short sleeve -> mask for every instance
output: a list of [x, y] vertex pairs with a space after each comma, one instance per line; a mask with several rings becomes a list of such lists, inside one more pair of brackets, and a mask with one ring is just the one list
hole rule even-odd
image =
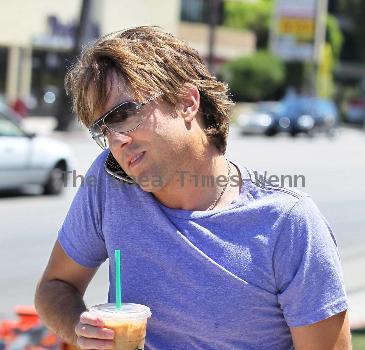
[[103, 153], [92, 165], [87, 173], [74, 198], [64, 221], [58, 233], [58, 240], [67, 255], [76, 262], [83, 266], [93, 268], [97, 267], [107, 259], [107, 252], [104, 238], [102, 232], [101, 225], [103, 202], [103, 185], [100, 173], [103, 163]]
[[273, 257], [274, 270], [278, 294], [278, 301], [287, 323], [291, 327], [295, 327], [307, 325], [323, 320], [343, 311], [348, 308], [343, 276], [336, 240], [328, 223], [310, 197], [306, 196], [298, 200], [284, 219], [276, 244]]

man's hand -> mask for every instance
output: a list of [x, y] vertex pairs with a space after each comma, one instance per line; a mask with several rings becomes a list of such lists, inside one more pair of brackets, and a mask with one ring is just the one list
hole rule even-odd
[[114, 345], [114, 332], [112, 329], [104, 328], [104, 322], [99, 318], [87, 311], [81, 314], [80, 318], [80, 322], [76, 325], [75, 330], [77, 337], [77, 344], [80, 349], [90, 349], [105, 350], [112, 349]]
[[291, 327], [291, 332], [294, 344], [296, 350], [351, 350], [351, 338], [347, 310], [324, 320], [307, 326], [299, 327]]

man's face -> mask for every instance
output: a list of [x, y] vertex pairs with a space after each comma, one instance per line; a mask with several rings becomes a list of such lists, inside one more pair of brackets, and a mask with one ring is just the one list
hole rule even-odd
[[[138, 183], [144, 191], [155, 192], [160, 190], [166, 185], [176, 180], [178, 171], [189, 171], [194, 155], [197, 151], [196, 147], [203, 131], [196, 125], [187, 127], [186, 122], [179, 112], [170, 105], [163, 101], [163, 95], [157, 101], [153, 101], [144, 106], [140, 112], [143, 118], [142, 124], [135, 130], [125, 135], [111, 132], [108, 137], [109, 148], [115, 158], [124, 171]], [[111, 85], [110, 96], [102, 112], [105, 113], [120, 103], [127, 101], [133, 101], [132, 95], [127, 88], [114, 74], [110, 80]]]

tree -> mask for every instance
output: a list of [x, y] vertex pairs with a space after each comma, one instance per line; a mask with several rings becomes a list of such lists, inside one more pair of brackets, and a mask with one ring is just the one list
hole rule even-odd
[[364, 43], [365, 31], [365, 0], [337, 0], [336, 4], [338, 9], [335, 11], [348, 19], [352, 21], [352, 26], [348, 27], [348, 33], [353, 42], [353, 46], [354, 58], [358, 61], [365, 61], [365, 47]]
[[220, 73], [220, 77], [229, 84], [232, 93], [235, 100], [256, 101], [268, 99], [273, 99], [277, 92], [277, 90], [281, 88], [285, 77], [285, 73], [283, 63], [276, 57], [265, 51], [260, 51], [252, 55], [245, 57], [241, 57], [224, 64]]
[[271, 21], [273, 9], [273, 0], [242, 1], [232, 0], [228, 0], [224, 2], [224, 25], [228, 27], [254, 31], [256, 35], [257, 43], [257, 48], [262, 49], [267, 48]]
[[330, 44], [332, 51], [333, 61], [335, 64], [339, 62], [341, 50], [343, 43], [343, 35], [340, 28], [338, 21], [334, 16], [329, 14], [327, 17], [326, 26], [326, 41]]

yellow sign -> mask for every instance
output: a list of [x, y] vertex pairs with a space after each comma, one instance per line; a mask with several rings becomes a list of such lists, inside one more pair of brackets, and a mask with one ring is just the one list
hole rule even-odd
[[291, 35], [295, 36], [299, 40], [310, 41], [314, 39], [314, 35], [315, 25], [314, 20], [310, 18], [306, 18], [284, 17], [280, 17], [279, 22], [278, 31], [279, 35]]

